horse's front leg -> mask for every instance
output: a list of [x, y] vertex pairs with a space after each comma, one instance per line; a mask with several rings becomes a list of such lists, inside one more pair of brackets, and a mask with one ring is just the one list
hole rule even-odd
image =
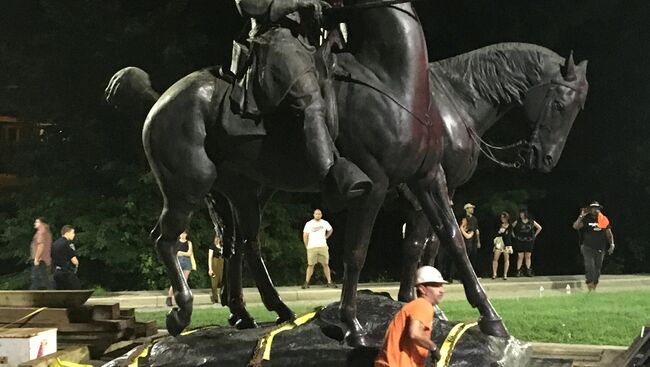
[[356, 303], [357, 289], [360, 272], [364, 265], [372, 231], [376, 217], [384, 200], [387, 187], [387, 178], [380, 179], [372, 177], [374, 183], [372, 189], [365, 195], [349, 202], [348, 206], [349, 210], [346, 226], [346, 231], [344, 261], [344, 278], [340, 306], [340, 320], [345, 323], [349, 330], [345, 337], [347, 343], [352, 346], [367, 346], [366, 333], [357, 318], [357, 307]]
[[509, 335], [500, 317], [491, 304], [477, 278], [468, 258], [463, 239], [450, 204], [450, 200], [447, 190], [446, 180], [443, 169], [439, 167], [437, 171], [428, 179], [415, 182], [409, 185], [417, 196], [425, 212], [434, 226], [434, 230], [440, 239], [442, 244], [447, 247], [454, 257], [461, 276], [468, 302], [480, 311], [479, 328], [486, 334], [499, 337], [505, 337]]
[[409, 302], [415, 298], [415, 290], [414, 279], [416, 270], [424, 251], [431, 225], [422, 210], [410, 209], [407, 212], [405, 237], [402, 241], [402, 250], [401, 277], [400, 286], [398, 294], [398, 300], [404, 302]]

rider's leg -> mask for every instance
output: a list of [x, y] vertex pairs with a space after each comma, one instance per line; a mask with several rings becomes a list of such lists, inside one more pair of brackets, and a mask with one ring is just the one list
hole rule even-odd
[[325, 104], [321, 94], [319, 84], [315, 73], [310, 71], [302, 75], [292, 86], [288, 93], [288, 98], [291, 102], [292, 109], [302, 115], [304, 133], [308, 156], [312, 165], [323, 179], [328, 178], [334, 181], [338, 192], [349, 198], [363, 194], [370, 189], [372, 182], [356, 165], [343, 158], [337, 157], [336, 149], [329, 133], [325, 116]]

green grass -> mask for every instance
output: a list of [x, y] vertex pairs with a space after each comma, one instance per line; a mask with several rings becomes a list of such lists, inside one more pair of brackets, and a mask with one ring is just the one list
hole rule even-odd
[[[527, 341], [552, 342], [577, 344], [628, 345], [639, 334], [641, 326], [650, 324], [650, 291], [632, 291], [611, 293], [581, 293], [568, 296], [555, 296], [540, 298], [496, 299], [491, 301], [504, 320], [511, 334], [519, 339]], [[224, 325], [229, 313], [227, 308], [202, 308], [194, 311], [190, 328], [195, 328], [211, 325]], [[476, 320], [479, 314], [464, 301], [448, 301], [440, 305], [451, 320], [465, 321]], [[273, 321], [277, 317], [262, 306], [255, 305], [248, 308], [258, 322]], [[156, 320], [160, 326], [164, 327], [165, 312], [137, 312], [138, 320]], [[297, 314], [302, 314], [313, 310], [318, 304], [308, 305], [290, 305]]]

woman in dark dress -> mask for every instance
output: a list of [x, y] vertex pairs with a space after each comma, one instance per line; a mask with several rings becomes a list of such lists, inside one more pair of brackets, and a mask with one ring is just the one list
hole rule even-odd
[[[513, 223], [513, 234], [515, 241], [515, 248], [518, 254], [517, 265], [517, 277], [525, 275], [529, 277], [534, 276], [531, 268], [532, 260], [532, 253], [536, 237], [538, 236], [542, 229], [541, 225], [535, 221], [529, 218], [528, 211], [522, 208], [519, 212], [519, 219]], [[525, 262], [526, 268], [525, 272], [521, 269], [525, 258]]]

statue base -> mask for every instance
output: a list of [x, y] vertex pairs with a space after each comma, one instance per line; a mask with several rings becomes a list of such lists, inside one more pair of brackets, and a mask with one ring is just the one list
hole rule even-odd
[[[345, 327], [338, 319], [338, 301], [321, 309], [310, 319], [301, 325], [285, 324], [285, 330], [276, 332], [282, 326], [268, 325], [256, 329], [236, 330], [230, 327], [207, 327], [176, 337], [166, 337], [157, 341], [151, 348], [147, 356], [138, 360], [139, 366], [289, 366], [320, 367], [339, 366], [372, 367], [377, 352], [382, 343], [385, 332], [394, 315], [403, 305], [386, 295], [361, 291], [358, 296], [358, 313], [360, 322], [364, 325], [368, 333], [367, 340], [373, 345], [369, 347], [352, 348], [344, 343]], [[529, 365], [531, 352], [529, 345], [512, 338], [498, 338], [485, 335], [475, 326], [441, 320], [436, 316], [432, 338], [441, 351], [446, 362], [445, 366], [455, 367], [488, 366], [519, 367]], [[426, 366], [435, 366], [430, 360]], [[274, 334], [270, 341], [269, 334]]]

